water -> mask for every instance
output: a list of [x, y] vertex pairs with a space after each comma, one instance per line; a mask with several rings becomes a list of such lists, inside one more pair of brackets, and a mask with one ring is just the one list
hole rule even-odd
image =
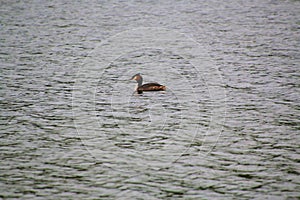
[[[299, 199], [299, 128], [299, 34], [300, 30], [299, 13], [300, 1], [231, 1], [224, 3], [217, 1], [191, 2], [99, 2], [95, 1], [66, 3], [62, 2], [1, 2], [1, 52], [1, 132], [0, 197], [4, 199], [71, 199], [253, 199]], [[136, 72], [142, 73], [145, 82], [157, 82], [167, 85], [168, 91], [138, 95], [132, 94], [135, 83], [128, 80]]]

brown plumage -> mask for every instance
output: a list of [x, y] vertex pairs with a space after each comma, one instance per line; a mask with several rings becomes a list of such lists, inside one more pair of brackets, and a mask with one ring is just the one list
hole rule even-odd
[[159, 83], [152, 83], [142, 84], [143, 80], [142, 76], [139, 74], [134, 75], [131, 79], [132, 80], [136, 80], [138, 84], [136, 88], [136, 91], [140, 94], [147, 91], [162, 91], [166, 90], [166, 86], [158, 84]]

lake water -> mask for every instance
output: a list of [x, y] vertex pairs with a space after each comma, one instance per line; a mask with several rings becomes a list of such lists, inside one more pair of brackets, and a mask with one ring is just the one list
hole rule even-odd
[[[0, 41], [1, 84], [0, 179], [0, 198], [7, 199], [207, 199], [300, 199], [300, 144], [299, 70], [300, 58], [300, 2], [295, 0], [281, 1], [231, 1], [223, 2], [214, 1], [164, 1], [159, 3], [154, 1], [103, 1], [73, 2], [49, 1], [45, 2], [35, 1], [29, 2], [17, 1], [1, 2]], [[144, 93], [140, 95], [134, 93], [135, 82], [129, 80], [135, 73], [141, 73], [145, 82], [158, 82], [167, 86], [166, 91]]]

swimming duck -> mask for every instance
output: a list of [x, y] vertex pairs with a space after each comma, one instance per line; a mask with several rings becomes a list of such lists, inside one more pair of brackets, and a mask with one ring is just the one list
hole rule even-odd
[[143, 80], [143, 79], [139, 72], [138, 74], [133, 75], [131, 79], [132, 80], [136, 80], [138, 84], [135, 90], [136, 90], [138, 94], [140, 94], [147, 91], [162, 91], [166, 90], [166, 86], [158, 84], [159, 83], [152, 83], [142, 84]]

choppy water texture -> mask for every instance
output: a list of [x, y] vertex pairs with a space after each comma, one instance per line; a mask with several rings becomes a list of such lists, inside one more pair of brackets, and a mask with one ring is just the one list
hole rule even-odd
[[[300, 199], [299, 131], [300, 127], [299, 101], [300, 27], [300, 1], [255, 1], [165, 1], [158, 3], [154, 1], [106, 2], [90, 1], [86, 2], [36, 1], [29, 2], [17, 1], [1, 2], [0, 41], [1, 76], [0, 184], [0, 198], [8, 199], [194, 199]], [[162, 38], [160, 34], [138, 35], [141, 27], [180, 34], [194, 41], [201, 50], [204, 62], [197, 66], [192, 60], [199, 58], [193, 48], [175, 37], [174, 41], [167, 37], [159, 41], [160, 47], [154, 49], [153, 44]], [[137, 95], [133, 93], [135, 83], [128, 80], [136, 72], [142, 73], [146, 82], [157, 82], [167, 85], [168, 91]], [[122, 33], [127, 40], [120, 40], [117, 46], [109, 47]], [[103, 65], [106, 58], [108, 63]]]

